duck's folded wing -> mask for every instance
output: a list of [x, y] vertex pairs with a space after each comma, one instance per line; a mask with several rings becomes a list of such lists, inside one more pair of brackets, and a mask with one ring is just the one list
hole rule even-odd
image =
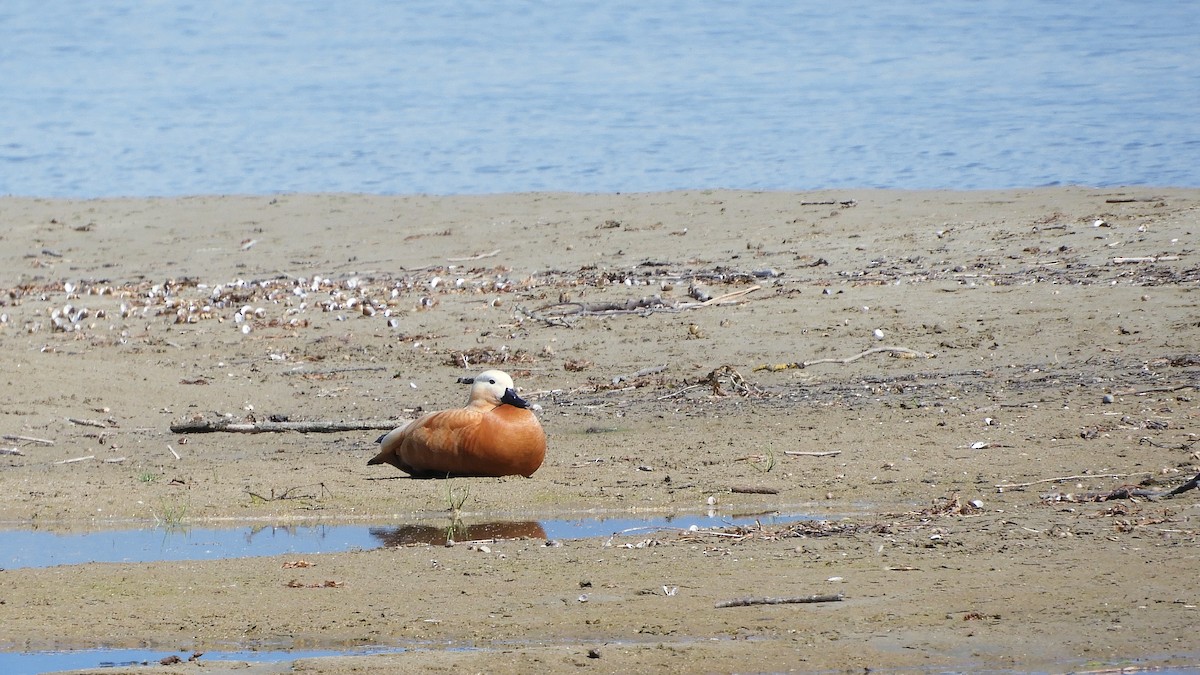
[[452, 409], [431, 414], [421, 420], [421, 424], [412, 424], [406, 431], [400, 450], [404, 462], [418, 471], [431, 472], [457, 472], [462, 470], [463, 453], [465, 440], [481, 425], [482, 415], [478, 412], [468, 409]]

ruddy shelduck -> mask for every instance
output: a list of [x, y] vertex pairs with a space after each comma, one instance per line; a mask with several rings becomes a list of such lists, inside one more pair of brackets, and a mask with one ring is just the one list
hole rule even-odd
[[414, 477], [497, 476], [518, 475], [529, 477], [542, 465], [546, 449], [546, 434], [526, 401], [517, 394], [512, 378], [500, 370], [487, 370], [472, 378], [460, 378], [459, 383], [472, 384], [468, 402], [464, 408], [428, 413], [380, 437], [380, 451], [367, 465], [390, 464]]

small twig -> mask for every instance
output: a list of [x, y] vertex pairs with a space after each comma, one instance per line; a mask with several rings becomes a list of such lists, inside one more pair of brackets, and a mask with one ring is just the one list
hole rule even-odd
[[109, 425], [103, 422], [95, 420], [74, 418], [69, 417], [67, 420], [72, 423], [78, 425], [102, 428], [109, 428]]
[[766, 370], [774, 372], [789, 369], [803, 369], [817, 364], [832, 363], [845, 365], [869, 355], [880, 353], [888, 353], [910, 358], [933, 358], [936, 354], [923, 352], [901, 347], [889, 347], [872, 348], [845, 358], [824, 358], [811, 361], [776, 364], [764, 364], [754, 367], [754, 371]]
[[778, 494], [779, 490], [774, 488], [751, 486], [734, 486], [730, 488], [731, 493], [748, 494]]
[[705, 307], [722, 304], [739, 299], [746, 295], [761, 289], [760, 285], [754, 285], [747, 288], [734, 291], [718, 296], [709, 299], [703, 302], [693, 305], [685, 305], [681, 307], [684, 309], [689, 309], [693, 307]]
[[811, 201], [803, 201], [798, 205], [805, 206], [830, 205], [838, 205], [847, 208], [856, 205], [856, 200], [833, 200]]
[[50, 446], [54, 445], [55, 441], [46, 439], [17, 435], [2, 435], [0, 438], [6, 441], [15, 442], [27, 442]]
[[1151, 475], [1151, 472], [1140, 472], [1128, 474], [1089, 474], [1058, 477], [1042, 479], [1024, 483], [998, 484], [994, 486], [999, 490], [1023, 488], [1039, 484], [1072, 480], [1103, 478], [1122, 478], [1139, 475]]
[[176, 460], [180, 460], [181, 456], [174, 450], [172, 446], [168, 444], [167, 446], [166, 446], [169, 452], [174, 456]]
[[824, 451], [818, 452], [796, 451], [784, 451], [784, 455], [798, 456], [821, 457], [835, 456], [841, 454], [842, 451]]
[[844, 595], [840, 594], [829, 594], [794, 597], [770, 598], [772, 597], [754, 598], [749, 597], [715, 603], [714, 608], [721, 608], [761, 605], [794, 604], [836, 602], [844, 600]]
[[681, 535], [693, 536], [698, 535], [702, 535], [740, 539], [744, 536], [740, 534], [733, 534], [707, 528], [702, 528], [694, 530], [687, 528], [681, 528], [666, 526], [639, 526], [621, 530], [613, 533], [602, 546], [606, 548], [611, 547], [616, 537], [633, 533], [646, 532], [676, 532]]
[[15, 447], [11, 448], [0, 448], [0, 455], [24, 456], [25, 453], [18, 448]]
[[738, 302], [746, 295], [762, 288], [755, 285], [750, 287], [711, 298], [702, 302], [678, 303], [665, 299], [658, 295], [633, 298], [623, 301], [584, 303], [572, 301], [552, 303], [533, 310], [518, 308], [524, 315], [551, 325], [571, 325], [564, 320], [568, 316], [609, 316], [635, 314], [647, 315], [657, 312], [676, 312]]
[[703, 383], [699, 383], [686, 386], [674, 392], [659, 397], [655, 400], [664, 400], [680, 396], [688, 391], [705, 385]]
[[611, 381], [614, 385], [618, 384], [623, 381], [628, 381], [637, 379], [642, 377], [659, 373], [667, 369], [669, 363], [657, 366], [647, 367], [630, 374], [614, 376]]
[[408, 420], [354, 421], [268, 422], [241, 423], [228, 420], [193, 420], [171, 424], [170, 429], [173, 433], [206, 433], [219, 432], [242, 433], [283, 432], [291, 431], [305, 433], [320, 433], [371, 430], [391, 430], [408, 422]]
[[[271, 489], [269, 498], [256, 493], [247, 489], [246, 493], [252, 497], [265, 502], [281, 500], [306, 499], [315, 500], [320, 498], [315, 494], [292, 494], [297, 490], [309, 487], [313, 487], [313, 485], [302, 485], [288, 488], [277, 495], [274, 489]], [[320, 487], [323, 495], [329, 492], [322, 481], [321, 483], [315, 484]]]
[[502, 249], [497, 249], [487, 253], [476, 254], [472, 256], [455, 258], [447, 258], [447, 262], [462, 262], [478, 260], [494, 256], [501, 252]]
[[313, 371], [314, 370], [296, 369], [283, 372], [288, 375], [313, 376], [337, 374], [351, 372], [378, 371], [385, 371], [389, 369], [385, 366], [359, 366], [355, 367], [335, 368], [325, 370]]
[[1113, 393], [1117, 395], [1130, 395], [1139, 396], [1152, 393], [1169, 393], [1185, 389], [1194, 388], [1200, 385], [1192, 384], [1181, 384], [1173, 386], [1149, 388], [1147, 389], [1123, 391], [1114, 391]]
[[60, 465], [79, 462], [94, 459], [96, 455], [90, 455], [88, 456], [79, 457], [58, 461], [54, 463]]
[[1112, 264], [1143, 263], [1150, 263], [1170, 261], [1176, 261], [1180, 260], [1180, 256], [1154, 256], [1132, 257], [1113, 257]]

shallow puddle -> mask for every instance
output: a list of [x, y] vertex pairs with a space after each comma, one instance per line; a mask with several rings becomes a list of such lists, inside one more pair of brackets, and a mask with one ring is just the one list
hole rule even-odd
[[[186, 651], [135, 649], [92, 649], [79, 650], [14, 653], [0, 652], [0, 673], [7, 675], [32, 675], [49, 672], [98, 668], [123, 668], [145, 665], [171, 664], [190, 661], [194, 652]], [[218, 652], [205, 652], [197, 658], [202, 661], [230, 661], [264, 663], [280, 662], [306, 658], [333, 656], [351, 656], [401, 652], [402, 648], [365, 648], [353, 650], [253, 650]]]
[[137, 562], [207, 560], [291, 554], [316, 554], [369, 549], [418, 543], [445, 545], [448, 537], [456, 541], [529, 538], [536, 539], [575, 539], [611, 536], [616, 533], [652, 532], [656, 528], [684, 529], [795, 522], [814, 518], [806, 514], [781, 514], [731, 515], [717, 513], [635, 517], [591, 517], [474, 523], [431, 519], [403, 525], [365, 524], [259, 525], [217, 528], [175, 528], [107, 529], [83, 532], [19, 529], [0, 530], [0, 570], [102, 562]]
[[[82, 650], [11, 653], [0, 652], [0, 673], [7, 675], [31, 675], [70, 670], [119, 668], [187, 662], [193, 658], [193, 653], [189, 651], [134, 649], [93, 649]], [[361, 656], [405, 652], [405, 648], [367, 647], [363, 648], [334, 650], [250, 650], [205, 652], [196, 657], [198, 661], [223, 661], [257, 663], [279, 663], [302, 659], [335, 656]], [[1190, 666], [1144, 668], [1127, 663], [1122, 666], [1091, 672], [1122, 673], [1153, 673], [1157, 675], [1200, 675], [1200, 667]], [[995, 675], [1018, 675], [1030, 671], [969, 668], [970, 671]], [[913, 672], [931, 675], [949, 672], [964, 672], [937, 667], [915, 670], [907, 669], [901, 672]], [[1068, 664], [1064, 664], [1063, 672], [1077, 670]], [[900, 671], [884, 669], [875, 672], [887, 673]]]
[[[292, 554], [312, 554], [371, 549], [419, 543], [443, 546], [449, 538], [459, 542], [498, 539], [576, 539], [620, 536], [639, 537], [664, 529], [714, 528], [739, 525], [780, 524], [814, 518], [806, 514], [681, 514], [637, 517], [587, 516], [553, 519], [483, 522], [452, 522], [447, 518], [425, 520], [403, 525], [375, 524], [246, 525], [215, 528], [168, 528], [154, 527], [85, 531], [53, 531], [49, 529], [0, 529], [0, 569], [10, 569], [110, 562], [137, 563], [142, 562], [204, 560]], [[0, 652], [0, 673], [11, 674], [155, 664], [174, 657], [187, 662], [192, 653], [144, 649], [88, 649], [80, 650], [29, 652]], [[401, 647], [316, 650], [246, 650], [204, 653], [201, 659], [266, 663], [324, 656], [341, 656], [404, 651]]]

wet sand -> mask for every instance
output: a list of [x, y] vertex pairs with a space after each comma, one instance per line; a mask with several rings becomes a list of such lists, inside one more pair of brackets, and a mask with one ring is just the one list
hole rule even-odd
[[[807, 512], [825, 519], [819, 524], [706, 532], [662, 531], [548, 543], [526, 527], [513, 539], [450, 546], [411, 541], [372, 551], [201, 562], [109, 563], [0, 571], [0, 649], [19, 650], [108, 646], [177, 649], [403, 647], [400, 653], [259, 665], [237, 672], [551, 671], [810, 671], [836, 669], [1071, 669], [1199, 663], [1197, 490], [1167, 500], [1138, 495], [1175, 489], [1200, 472], [1199, 190], [1054, 188], [1021, 191], [756, 193], [716, 191], [619, 195], [532, 194], [450, 198], [319, 195], [70, 201], [0, 198], [0, 362], [5, 384], [0, 454], [0, 520], [7, 526], [66, 532], [148, 522], [174, 528], [229, 523], [450, 523], [449, 502], [460, 498], [463, 522], [530, 522], [572, 514]], [[466, 401], [454, 378], [489, 367], [505, 369], [538, 411], [551, 442], [546, 464], [531, 478], [410, 480], [390, 467], [366, 467], [380, 430], [194, 434], [186, 425], [361, 422], [371, 428]], [[716, 607], [724, 601], [839, 594], [840, 602]], [[139, 671], [214, 673], [236, 667], [202, 660]]]

